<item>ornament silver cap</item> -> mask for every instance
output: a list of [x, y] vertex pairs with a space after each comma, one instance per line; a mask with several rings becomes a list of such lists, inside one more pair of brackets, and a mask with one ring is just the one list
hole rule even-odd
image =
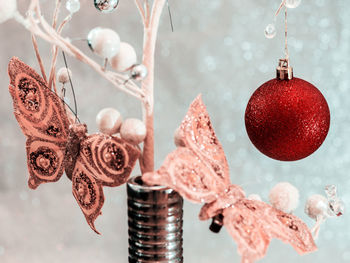
[[183, 200], [181, 196], [173, 190], [163, 186], [148, 186], [142, 183], [141, 176], [137, 176], [130, 179], [127, 184], [128, 207], [129, 257], [129, 263], [152, 263], [183, 263], [183, 227]]
[[289, 59], [279, 59], [279, 64], [276, 70], [276, 78], [282, 80], [291, 80], [293, 77], [293, 68], [289, 66]]

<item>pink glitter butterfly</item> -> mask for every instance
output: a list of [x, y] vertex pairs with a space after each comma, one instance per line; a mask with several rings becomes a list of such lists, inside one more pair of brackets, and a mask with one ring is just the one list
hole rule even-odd
[[9, 91], [12, 96], [15, 116], [23, 132], [27, 138], [26, 146], [27, 154], [27, 163], [30, 176], [28, 183], [30, 188], [35, 189], [42, 183], [55, 182], [59, 180], [64, 171], [72, 182], [72, 192], [91, 228], [99, 234], [94, 225], [94, 221], [100, 215], [104, 200], [102, 186], [118, 186], [126, 182], [141, 152], [132, 145], [117, 137], [100, 134], [87, 135], [87, 125], [75, 123], [69, 116], [60, 98], [53, 92], [48, 89], [47, 84], [34, 70], [16, 58], [12, 58], [8, 66], [10, 81]]
[[201, 210], [199, 218], [204, 220], [223, 217], [223, 224], [237, 243], [239, 252], [242, 256], [242, 262], [247, 263], [253, 262], [264, 257], [269, 244], [272, 238], [278, 238], [294, 247], [297, 252], [301, 254], [314, 251], [317, 249], [312, 236], [307, 226], [296, 216], [282, 212], [263, 202], [245, 199], [245, 194], [241, 187], [230, 183], [228, 164], [223, 149], [214, 132], [208, 114], [200, 96], [198, 96], [191, 105], [187, 114], [180, 127], [180, 142], [182, 146], [178, 147], [174, 152], [170, 153], [158, 171], [145, 174], [142, 179], [149, 184], [165, 185], [179, 192], [183, 196], [194, 203], [205, 203]]

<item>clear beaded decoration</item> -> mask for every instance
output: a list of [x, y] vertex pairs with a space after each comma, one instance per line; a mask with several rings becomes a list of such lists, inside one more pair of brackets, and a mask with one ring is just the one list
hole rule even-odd
[[265, 29], [264, 33], [266, 38], [271, 39], [275, 37], [276, 35], [276, 29], [274, 24], [268, 24]]
[[337, 190], [335, 185], [327, 185], [325, 188], [325, 193], [326, 193], [329, 204], [329, 214], [332, 216], [340, 216], [344, 214], [345, 206], [342, 200], [340, 200], [337, 196]]
[[117, 7], [119, 3], [119, 0], [94, 0], [94, 2], [95, 8], [103, 13], [109, 13], [115, 10]]
[[301, 2], [301, 0], [286, 0], [285, 5], [287, 8], [295, 8], [299, 6]]
[[78, 12], [80, 9], [80, 1], [78, 0], [67, 0], [66, 3], [66, 9], [72, 14]]

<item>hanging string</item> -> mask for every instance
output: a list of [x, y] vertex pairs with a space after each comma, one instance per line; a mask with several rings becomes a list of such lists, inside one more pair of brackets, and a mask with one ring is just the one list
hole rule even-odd
[[71, 78], [66, 58], [64, 51], [62, 49], [62, 53], [65, 65], [69, 79], [70, 84], [73, 96], [74, 102], [74, 110], [75, 108], [74, 112], [73, 112], [76, 118], [77, 119], [79, 120], [77, 115], [78, 115], [77, 103], [76, 99], [75, 92]]
[[288, 33], [287, 20], [287, 8], [285, 5], [285, 58], [288, 62], [289, 65], [289, 57], [288, 44], [287, 31]]
[[172, 32], [174, 32], [174, 30], [172, 18], [170, 7], [169, 2], [169, 0], [167, 0], [167, 5], [168, 11], [170, 22]]

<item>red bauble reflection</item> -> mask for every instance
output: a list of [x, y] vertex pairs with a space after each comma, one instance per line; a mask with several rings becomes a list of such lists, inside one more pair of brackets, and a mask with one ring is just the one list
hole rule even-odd
[[257, 89], [251, 97], [248, 103], [245, 114], [245, 123], [247, 132], [250, 139], [257, 149], [266, 155], [274, 159], [284, 161], [295, 161], [307, 157], [319, 148], [325, 139], [329, 130], [330, 120], [330, 113], [328, 105], [325, 99], [319, 90], [311, 84], [299, 78], [293, 78], [290, 80], [280, 80], [276, 78], [265, 83]]

